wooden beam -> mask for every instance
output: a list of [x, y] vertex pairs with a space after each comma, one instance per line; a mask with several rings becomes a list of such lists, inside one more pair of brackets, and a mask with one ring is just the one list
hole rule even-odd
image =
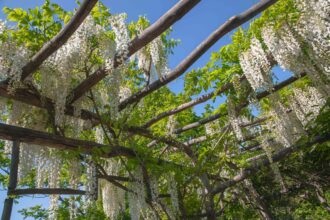
[[201, 143], [210, 139], [212, 139], [212, 138], [205, 135], [206, 136], [201, 136], [190, 140], [185, 142], [186, 145], [189, 146], [190, 146]]
[[175, 134], [179, 134], [192, 129], [196, 128], [200, 126], [208, 123], [220, 118], [221, 117], [226, 115], [227, 114], [222, 114], [219, 113], [215, 114], [200, 120], [184, 126], [180, 128], [175, 129], [174, 132]]
[[[267, 158], [257, 163], [252, 165], [242, 170], [240, 174], [237, 175], [233, 178], [227, 181], [220, 183], [216, 186], [215, 187], [212, 193], [217, 194], [224, 191], [224, 190], [241, 182], [245, 179], [259, 171], [262, 167], [269, 166], [270, 162], [268, 158]], [[291, 147], [285, 148], [272, 155], [273, 162], [277, 162], [282, 160], [286, 158], [295, 152], [302, 148], [309, 146], [311, 146], [317, 143], [324, 143], [330, 140], [330, 134], [328, 133], [323, 136], [317, 137], [313, 139], [306, 143], [300, 144], [296, 144]]]
[[[25, 143], [34, 144], [54, 148], [61, 150], [69, 150], [78, 151], [82, 153], [91, 153], [95, 149], [98, 153], [102, 153], [100, 157], [107, 158], [122, 156], [128, 158], [136, 158], [136, 152], [129, 148], [122, 146], [115, 146], [105, 145], [89, 141], [74, 139], [47, 133], [26, 128], [19, 127], [0, 123], [0, 139], [9, 140], [18, 140]], [[182, 167], [181, 166], [172, 162], [156, 158], [148, 157], [145, 161], [149, 163], [160, 166], [164, 164], [178, 167]], [[127, 178], [110, 176], [107, 178], [112, 178], [119, 181], [125, 181]]]
[[118, 156], [131, 157], [135, 157], [136, 155], [134, 151], [128, 148], [119, 146], [112, 146], [99, 144], [94, 142], [68, 138], [56, 135], [30, 129], [0, 123], [0, 138], [7, 140], [18, 140], [25, 143], [33, 144], [55, 148], [62, 150], [71, 150], [80, 151], [84, 153], [90, 153], [94, 150], [104, 151], [102, 157], [114, 157]]
[[14, 199], [14, 198], [10, 196], [12, 192], [16, 189], [17, 185], [18, 170], [19, 158], [19, 147], [20, 143], [18, 140], [14, 140], [13, 143], [11, 157], [10, 171], [9, 178], [9, 182], [7, 194], [7, 198], [5, 200], [2, 215], [1, 220], [10, 220], [11, 216]]
[[[168, 29], [172, 25], [179, 20], [186, 14], [196, 5], [202, 0], [181, 0], [162, 16], [153, 24], [146, 29], [138, 36], [131, 41], [129, 45], [128, 53], [128, 57], [132, 55], [140, 49], [145, 46]], [[68, 100], [68, 104], [71, 104], [77, 100], [81, 97], [107, 75], [106, 71], [102, 68], [100, 68], [92, 74], [75, 88], [73, 90], [68, 97], [70, 97], [70, 100]], [[114, 68], [116, 68], [122, 63], [118, 63], [119, 59], [114, 58]]]
[[75, 14], [71, 19], [67, 25], [52, 39], [43, 46], [31, 59], [22, 69], [21, 81], [25, 79], [31, 74], [36, 71], [39, 66], [49, 57], [62, 46], [66, 43], [68, 39], [72, 36], [88, 15], [97, 2], [97, 0], [84, 0]]
[[111, 179], [116, 181], [129, 182], [133, 182], [133, 180], [132, 179], [128, 177], [124, 177], [111, 175], [105, 175], [101, 174], [97, 176], [98, 178], [105, 179]]
[[50, 195], [54, 194], [69, 195], [85, 195], [86, 193], [86, 191], [74, 189], [62, 188], [35, 188], [33, 189], [29, 188], [31, 189], [16, 189], [12, 191], [10, 195], [33, 195], [37, 194]]
[[180, 63], [172, 72], [158, 80], [155, 81], [139, 91], [122, 101], [119, 105], [119, 109], [122, 110], [129, 105], [138, 101], [149, 94], [165, 85], [174, 80], [180, 76], [196, 61], [212, 46], [220, 39], [225, 35], [236, 28], [248, 21], [278, 1], [276, 0], [265, 0], [258, 3], [244, 12], [238, 15], [231, 18], [217, 29], [206, 39]]

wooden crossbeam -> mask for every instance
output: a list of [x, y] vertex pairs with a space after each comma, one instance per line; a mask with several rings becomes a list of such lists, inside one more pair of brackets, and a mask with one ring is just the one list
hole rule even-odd
[[120, 146], [112, 146], [99, 144], [94, 142], [68, 138], [56, 135], [30, 129], [0, 123], [0, 139], [11, 140], [18, 140], [25, 143], [33, 144], [55, 148], [62, 150], [69, 150], [80, 151], [83, 153], [92, 153], [94, 149], [103, 152], [102, 157], [114, 157], [118, 156], [131, 157], [135, 157], [136, 155], [134, 151], [128, 148]]
[[[172, 25], [179, 20], [186, 14], [196, 5], [201, 1], [199, 0], [181, 0], [162, 16], [153, 24], [146, 29], [138, 36], [131, 41], [129, 45], [128, 53], [128, 57], [132, 55], [140, 49], [145, 46], [168, 29]], [[75, 88], [73, 90], [68, 96], [70, 99], [67, 104], [71, 104], [77, 100], [81, 97], [107, 75], [106, 71], [102, 68], [100, 68], [97, 70]], [[114, 68], [117, 68], [121, 63], [118, 62], [119, 59], [114, 58]]]
[[[101, 154], [101, 157], [105, 158], [120, 157], [120, 156], [128, 158], [136, 158], [136, 152], [129, 148], [121, 146], [115, 146], [105, 145], [89, 141], [74, 139], [48, 133], [20, 127], [0, 123], [0, 139], [9, 140], [18, 140], [21, 142], [59, 149], [60, 150], [71, 150], [89, 154], [93, 152], [94, 150]], [[172, 162], [160, 159], [150, 157], [145, 160], [148, 164], [149, 163], [160, 165], [166, 164], [172, 166], [179, 167], [181, 166]], [[123, 181], [128, 180], [125, 178], [110, 176], [106, 178], [111, 178], [117, 181]]]
[[98, 178], [105, 179], [111, 179], [115, 181], [126, 182], [132, 182], [133, 180], [128, 177], [124, 177], [111, 175], [97, 175]]
[[84, 0], [75, 14], [71, 19], [67, 25], [52, 39], [43, 46], [31, 59], [22, 69], [21, 81], [25, 79], [31, 74], [36, 71], [39, 66], [49, 57], [62, 46], [66, 43], [66, 42], [74, 33], [88, 15], [92, 9], [99, 0]]
[[74, 189], [64, 188], [35, 188], [31, 189], [31, 188], [29, 189], [16, 189], [12, 191], [11, 191], [10, 195], [33, 195], [37, 194], [48, 195], [58, 194], [65, 195], [85, 195], [86, 193], [86, 191]]
[[131, 104], [135, 103], [154, 91], [171, 82], [180, 76], [194, 63], [212, 46], [220, 39], [228, 33], [251, 19], [278, 1], [276, 0], [265, 0], [261, 1], [244, 12], [236, 16], [234, 16], [218, 28], [205, 40], [201, 44], [197, 46], [195, 50], [190, 53], [181, 63], [177, 65], [173, 71], [167, 75], [155, 81], [139, 91], [122, 101], [119, 105], [119, 109], [122, 110]]

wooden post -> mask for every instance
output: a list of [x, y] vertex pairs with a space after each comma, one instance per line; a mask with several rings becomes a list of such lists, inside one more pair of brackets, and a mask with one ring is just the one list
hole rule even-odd
[[9, 182], [7, 194], [7, 198], [5, 200], [1, 220], [10, 220], [12, 210], [14, 199], [10, 197], [11, 193], [12, 192], [16, 189], [17, 183], [18, 170], [19, 158], [19, 148], [20, 142], [15, 140], [13, 143], [12, 149], [11, 160], [10, 169]]

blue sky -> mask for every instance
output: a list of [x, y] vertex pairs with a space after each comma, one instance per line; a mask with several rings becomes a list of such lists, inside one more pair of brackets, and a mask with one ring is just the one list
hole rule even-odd
[[[173, 31], [171, 37], [181, 40], [181, 43], [174, 49], [174, 53], [169, 59], [170, 68], [174, 68], [182, 60], [204, 39], [221, 24], [225, 22], [228, 18], [241, 12], [258, 2], [258, 0], [204, 0], [197, 5], [192, 11], [173, 26]], [[102, 2], [107, 5], [112, 13], [126, 12], [128, 15], [128, 20], [136, 20], [139, 15], [145, 15], [152, 23], [156, 20], [178, 1], [172, 0], [107, 0]], [[40, 199], [29, 197], [24, 197], [19, 200], [20, 204], [14, 204], [13, 219], [18, 220], [23, 218], [17, 212], [18, 209], [38, 204], [42, 204], [47, 207], [48, 205], [48, 199]], [[43, 0], [0, 0], [0, 6], [1, 10], [4, 6], [11, 7], [32, 8], [43, 3]], [[222, 46], [230, 43], [230, 34], [228, 34], [217, 43], [194, 64], [191, 68], [201, 67], [205, 65], [209, 59], [212, 51], [216, 51]], [[76, 5], [75, 0], [52, 0], [68, 10], [72, 10]], [[181, 77], [168, 85], [175, 92], [182, 90], [183, 81]], [[0, 191], [0, 209], [2, 212], [3, 202], [6, 191]], [[198, 113], [202, 113], [204, 104], [196, 106], [194, 110]], [[0, 19], [4, 20], [5, 18], [2, 12], [0, 12]], [[278, 68], [276, 73], [282, 73]], [[217, 100], [217, 104], [222, 100]], [[287, 76], [290, 74], [284, 74]]]

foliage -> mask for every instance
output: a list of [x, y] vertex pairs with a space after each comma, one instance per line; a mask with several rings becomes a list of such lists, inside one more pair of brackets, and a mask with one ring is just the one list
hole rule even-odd
[[[209, 207], [214, 206], [222, 219], [260, 219], [259, 199], [268, 207], [271, 216], [277, 219], [326, 219], [330, 217], [326, 209], [329, 203], [320, 204], [320, 196], [330, 201], [329, 175], [330, 171], [329, 161], [330, 157], [329, 142], [305, 146], [307, 142], [330, 133], [330, 104], [328, 96], [318, 100], [309, 100], [310, 104], [317, 102], [316, 109], [324, 99], [323, 107], [317, 110], [317, 114], [308, 113], [305, 118], [314, 118], [302, 126], [301, 135], [288, 116], [280, 124], [286, 124], [300, 136], [291, 141], [302, 146], [287, 159], [279, 163], [273, 163], [271, 156], [285, 149], [285, 145], [277, 139], [281, 134], [274, 132], [280, 126], [273, 121], [295, 112], [291, 102], [298, 90], [302, 94], [310, 94], [310, 88], [318, 87], [308, 74], [278, 91], [262, 88], [255, 92], [246, 77], [240, 56], [250, 50], [256, 38], [263, 49], [269, 53], [262, 31], [269, 27], [279, 31], [286, 26], [295, 27], [303, 13], [297, 9], [295, 0], [280, 0], [251, 23], [247, 29], [240, 28], [231, 35], [232, 43], [221, 48], [212, 54], [208, 63], [203, 67], [192, 70], [184, 75], [184, 90], [177, 95], [165, 86], [149, 94], [141, 100], [120, 111], [117, 107], [122, 100], [146, 87], [158, 78], [166, 77], [167, 57], [172, 54], [179, 41], [171, 38], [171, 29], [166, 31], [131, 57], [128, 61], [114, 70], [110, 65], [113, 59], [122, 59], [118, 44], [127, 49], [129, 42], [151, 25], [148, 19], [142, 16], [126, 25], [123, 21], [127, 15], [114, 15], [102, 2], [96, 5], [82, 27], [56, 54], [45, 62], [30, 79], [31, 83], [19, 89], [28, 88], [38, 97], [51, 99], [55, 107], [44, 110], [6, 99], [1, 121], [8, 121], [17, 126], [23, 126], [81, 140], [97, 142], [104, 145], [84, 155], [82, 150], [46, 150], [43, 146], [25, 145], [20, 159], [25, 160], [29, 153], [45, 156], [51, 167], [41, 183], [41, 187], [86, 189], [86, 196], [61, 197], [56, 207], [57, 219], [69, 219], [73, 211], [72, 198], [78, 208], [75, 219], [108, 219], [112, 210], [106, 210], [107, 205], [117, 202], [119, 212], [116, 219], [132, 219], [134, 208], [153, 219], [152, 213], [156, 213], [163, 219], [185, 215], [194, 217], [210, 211]], [[47, 0], [42, 6], [26, 10], [19, 8], [2, 8], [9, 21], [16, 26], [0, 33], [0, 44], [12, 43], [18, 48], [24, 48], [29, 51], [28, 59], [57, 34], [74, 14]], [[205, 106], [205, 111], [200, 117], [190, 108], [160, 120], [147, 129], [147, 134], [137, 135], [128, 129], [140, 128], [156, 116], [179, 106], [209, 92], [213, 92], [213, 102], [217, 96], [228, 100], [218, 105], [210, 104]], [[74, 117], [64, 116], [64, 108], [70, 100], [69, 92], [96, 71], [103, 69], [108, 75], [90, 91], [74, 103]], [[243, 182], [213, 195], [212, 189], [220, 183], [227, 183], [243, 170], [268, 158], [271, 167], [263, 167], [250, 178], [254, 192]], [[107, 187], [115, 196], [109, 200], [102, 195], [94, 202], [88, 193], [95, 189], [88, 188], [93, 182], [93, 167], [99, 176], [104, 175], [101, 167], [112, 176], [128, 177], [129, 181], [112, 181], [98, 185], [103, 193]], [[5, 151], [8, 146], [0, 142], [0, 183], [4, 189], [8, 183], [8, 169], [10, 160]], [[37, 166], [30, 169], [19, 181], [19, 187], [38, 188], [38, 178], [43, 171]], [[51, 211], [38, 205], [20, 210], [24, 218], [51, 219]], [[110, 159], [103, 158], [114, 148], [122, 145], [136, 154], [134, 158], [119, 157]], [[79, 119], [81, 109], [91, 112], [101, 119], [101, 124], [92, 126]], [[173, 131], [193, 123], [204, 125], [204, 119], [219, 116], [209, 124], [177, 134]], [[206, 140], [190, 146], [182, 144], [201, 137]], [[303, 42], [303, 52], [310, 60], [308, 42]], [[165, 198], [154, 199], [154, 188]], [[13, 121], [17, 108], [22, 115]], [[261, 97], [258, 103], [255, 98], [268, 92], [272, 94]], [[267, 151], [265, 141], [276, 140], [269, 143], [271, 149]], [[149, 147], [150, 139], [158, 139], [153, 146]], [[275, 76], [271, 73], [271, 83], [275, 82]], [[226, 90], [218, 94], [221, 89], [227, 86]], [[51, 177], [59, 175], [55, 182]], [[254, 125], [254, 121], [265, 118]], [[120, 195], [123, 189], [130, 189]], [[239, 138], [240, 131], [244, 139]], [[120, 197], [123, 203], [116, 201]], [[151, 75], [154, 70], [158, 75]], [[283, 191], [283, 184], [288, 189]], [[237, 118], [242, 119], [238, 125]], [[60, 167], [56, 162], [61, 161]], [[120, 94], [124, 91], [129, 94]]]

